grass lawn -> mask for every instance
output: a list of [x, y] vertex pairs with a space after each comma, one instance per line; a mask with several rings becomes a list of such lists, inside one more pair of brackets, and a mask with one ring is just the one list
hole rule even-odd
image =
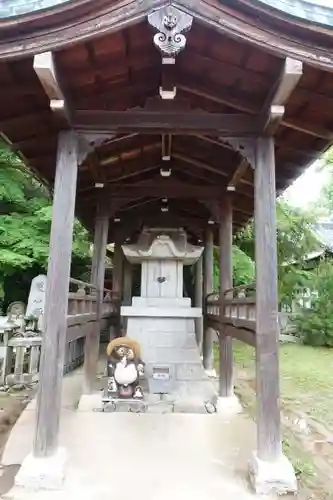
[[[293, 463], [301, 484], [301, 493], [299, 498], [303, 498], [316, 500], [323, 499], [333, 499], [333, 445], [329, 443], [329, 437], [333, 438], [333, 349], [316, 348], [295, 344], [282, 344], [280, 348], [280, 371], [281, 405], [283, 417], [283, 428], [284, 450]], [[234, 344], [235, 376], [235, 389], [250, 414], [255, 418], [255, 367], [254, 348], [235, 340]], [[305, 421], [308, 427], [307, 431], [299, 427], [299, 419]]]
[[[280, 348], [280, 371], [281, 399], [283, 407], [287, 408], [291, 407], [296, 413], [298, 408], [301, 413], [305, 414], [314, 419], [319, 421], [333, 432], [333, 349], [317, 348], [295, 344], [283, 344]], [[246, 370], [247, 376], [251, 379], [255, 380], [254, 349], [240, 342], [235, 342], [234, 347], [234, 356], [235, 362], [239, 370]]]

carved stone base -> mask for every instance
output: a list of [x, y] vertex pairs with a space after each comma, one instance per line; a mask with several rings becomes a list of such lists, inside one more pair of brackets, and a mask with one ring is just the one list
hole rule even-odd
[[219, 397], [217, 398], [216, 409], [217, 413], [223, 415], [229, 416], [234, 415], [241, 413], [243, 409], [241, 405], [237, 396], [233, 395], [234, 396], [226, 397]]
[[297, 493], [297, 479], [292, 465], [287, 458], [287, 457], [282, 454], [278, 460], [274, 462], [261, 461], [254, 452], [249, 468], [250, 481], [254, 489], [257, 494], [270, 494], [272, 493], [280, 495], [290, 493]]
[[59, 448], [56, 453], [50, 457], [44, 458], [36, 458], [31, 454], [27, 456], [22, 465], [15, 478], [15, 486], [27, 490], [39, 491], [40, 490], [58, 490], [62, 488], [65, 477], [65, 467], [67, 460], [67, 453], [65, 449]]

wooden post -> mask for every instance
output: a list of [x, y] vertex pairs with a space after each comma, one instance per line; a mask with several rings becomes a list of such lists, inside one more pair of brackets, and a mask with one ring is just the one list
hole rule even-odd
[[220, 370], [219, 383], [219, 397], [228, 397], [233, 396], [233, 364], [232, 341], [232, 337], [226, 335], [227, 330], [223, 321], [224, 315], [223, 304], [224, 292], [232, 287], [233, 282], [232, 273], [232, 203], [229, 196], [224, 199], [220, 206], [219, 240], [220, 256], [220, 318], [219, 341], [220, 352], [219, 363]]
[[116, 241], [114, 248], [113, 271], [113, 286], [112, 286], [114, 294], [116, 295], [119, 301], [119, 308], [117, 312], [116, 327], [116, 336], [122, 335], [123, 328], [122, 326], [120, 314], [120, 305], [122, 300], [123, 282], [123, 255], [121, 245], [119, 241]]
[[258, 459], [274, 462], [281, 456], [281, 442], [279, 392], [278, 334], [278, 320], [277, 311], [278, 305], [277, 282], [276, 214], [275, 163], [274, 142], [272, 138], [259, 138], [257, 141], [255, 175], [255, 243], [256, 265], [256, 376], [257, 398], [257, 421]]
[[61, 401], [61, 393], [65, 350], [70, 269], [77, 174], [78, 167], [77, 162], [78, 148], [76, 134], [71, 131], [59, 133], [51, 231], [45, 309], [45, 331], [43, 337], [41, 359], [39, 388], [37, 402], [37, 421], [34, 441], [33, 454], [37, 457], [48, 457], [54, 455], [58, 446], [58, 436]]
[[117, 240], [115, 243], [114, 249], [113, 272], [113, 291], [118, 294], [120, 299], [122, 298], [123, 288], [123, 255], [121, 245]]
[[90, 330], [86, 337], [85, 342], [84, 367], [84, 379], [83, 392], [86, 394], [92, 393], [94, 389], [94, 383], [96, 376], [99, 353], [101, 319], [102, 313], [105, 270], [106, 247], [108, 234], [109, 220], [108, 216], [104, 215], [97, 215], [95, 222], [94, 244], [93, 257], [93, 261], [91, 277], [92, 284], [96, 285], [96, 321], [92, 330]]
[[[195, 306], [198, 307], [203, 308], [203, 268], [202, 257], [200, 257], [197, 262], [195, 266]], [[203, 326], [203, 317], [196, 318], [195, 326], [196, 328], [196, 340], [200, 354], [202, 350]]]
[[124, 305], [131, 305], [132, 291], [132, 266], [130, 262], [126, 259], [123, 259], [124, 269], [124, 273], [123, 294], [123, 301]]
[[[204, 253], [204, 300], [206, 300], [207, 295], [213, 292], [213, 271], [214, 259], [213, 252], [214, 248], [213, 233], [211, 229], [207, 227], [206, 236], [205, 246]], [[213, 365], [214, 361], [213, 356], [213, 329], [205, 327], [203, 334], [203, 365], [206, 370], [213, 370]]]

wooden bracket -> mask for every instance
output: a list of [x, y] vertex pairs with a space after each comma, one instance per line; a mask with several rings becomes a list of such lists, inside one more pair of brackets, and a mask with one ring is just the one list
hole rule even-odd
[[70, 113], [66, 99], [59, 83], [53, 53], [49, 51], [34, 56], [33, 65], [34, 70], [50, 101], [50, 107], [53, 112], [60, 117], [65, 119], [69, 124], [70, 118]]
[[91, 153], [98, 147], [102, 144], [112, 139], [115, 135], [111, 133], [106, 134], [92, 133], [87, 132], [83, 133], [79, 133], [78, 136], [79, 143], [78, 160], [80, 165], [86, 160], [87, 156]]
[[267, 97], [260, 115], [263, 133], [271, 137], [276, 131], [283, 119], [285, 111], [285, 106], [290, 96], [297, 85], [303, 73], [303, 62], [287, 57], [284, 62], [283, 66], [278, 79]]
[[226, 139], [220, 136], [220, 140], [230, 145], [234, 151], [238, 152], [248, 163], [252, 168], [255, 168], [255, 139], [243, 138], [230, 138]]

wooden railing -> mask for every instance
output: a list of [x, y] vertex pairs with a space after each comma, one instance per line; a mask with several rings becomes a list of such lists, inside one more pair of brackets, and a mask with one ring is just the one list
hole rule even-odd
[[[222, 298], [220, 297], [220, 293], [214, 293], [210, 294], [206, 297], [205, 308], [205, 319], [207, 326], [211, 326], [218, 331], [221, 324], [234, 328], [233, 336], [245, 341], [250, 344], [254, 344], [254, 338], [256, 318], [256, 306], [255, 283], [241, 286], [226, 290]], [[248, 334], [244, 333], [240, 333], [240, 330], [251, 332]], [[221, 316], [221, 307], [224, 309]]]
[[[68, 304], [66, 346], [64, 366], [64, 373], [71, 371], [82, 363], [84, 359], [84, 348], [85, 338], [96, 327], [97, 315], [97, 291], [96, 286], [76, 279], [70, 279], [70, 288]], [[13, 325], [12, 329], [8, 328], [0, 333], [2, 337], [3, 361], [0, 378], [0, 385], [29, 384], [37, 381], [42, 341], [42, 334], [33, 336], [20, 331]], [[103, 294], [99, 330], [107, 329], [110, 318], [119, 313], [120, 302], [118, 296], [110, 290], [104, 289]]]

